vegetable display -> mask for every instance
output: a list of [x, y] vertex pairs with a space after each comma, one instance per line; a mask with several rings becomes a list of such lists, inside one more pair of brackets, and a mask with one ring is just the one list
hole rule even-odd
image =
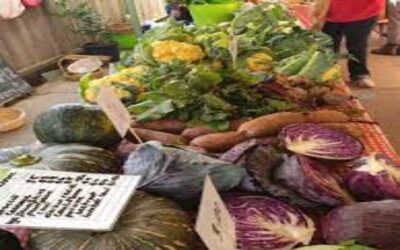
[[[113, 87], [116, 92], [127, 104], [137, 123], [143, 123], [165, 119], [177, 119], [186, 123], [190, 127], [207, 127], [216, 132], [229, 131], [229, 120], [247, 117], [251, 118], [283, 111], [303, 111], [309, 108], [290, 99], [290, 95], [260, 91], [263, 87], [277, 85], [283, 88], [298, 89], [305, 93], [306, 99], [315, 98], [309, 90], [316, 86], [324, 86], [329, 90], [334, 88], [335, 83], [340, 82], [340, 69], [335, 62], [338, 58], [330, 48], [331, 39], [323, 33], [301, 29], [286, 9], [279, 4], [261, 4], [253, 8], [240, 10], [232, 22], [220, 25], [202, 27], [185, 25], [174, 21], [169, 21], [164, 25], [146, 32], [137, 45], [131, 59], [131, 66], [117, 74], [98, 80], [83, 79], [80, 88], [82, 95], [86, 101], [93, 102], [99, 85], [107, 85]], [[127, 79], [126, 69], [130, 73]], [[130, 91], [134, 87], [134, 93]]]
[[[0, 150], [0, 167], [96, 173], [120, 173], [141, 176], [136, 192], [113, 230], [108, 232], [94, 232], [34, 230], [30, 238], [30, 250], [131, 250], [198, 250], [204, 248], [195, 232], [193, 222], [198, 208], [206, 176], [210, 177], [225, 203], [235, 223], [239, 250], [400, 250], [400, 166], [397, 159], [380, 153], [371, 154], [367, 126], [374, 123], [352, 104], [353, 96], [336, 84], [341, 82], [339, 58], [331, 49], [332, 40], [323, 33], [301, 29], [287, 9], [275, 2], [237, 11], [232, 22], [211, 26], [188, 26], [171, 20], [143, 34], [133, 52], [127, 52], [126, 61], [117, 66], [119, 72], [100, 79], [91, 79], [90, 75], [83, 77], [79, 85], [79, 92], [85, 104], [78, 103], [57, 105], [37, 117], [33, 125], [34, 132], [39, 142], [34, 145]], [[116, 93], [131, 115], [131, 132], [124, 139], [119, 135], [111, 122], [95, 102], [101, 86], [108, 86]], [[202, 0], [201, 3], [230, 2], [234, 0]]]
[[238, 242], [238, 248], [242, 250], [262, 249], [269, 250], [289, 250], [299, 244], [307, 245], [310, 243], [315, 230], [314, 222], [301, 211], [281, 201], [266, 197], [256, 196], [241, 196], [237, 197], [229, 197], [225, 199], [225, 203], [235, 222]]
[[50, 230], [34, 231], [30, 238], [30, 245], [32, 250], [56, 249], [105, 250], [117, 249], [120, 250], [145, 249], [176, 250], [195, 250], [196, 243], [197, 239], [194, 231], [192, 221], [188, 215], [174, 203], [167, 199], [138, 192], [135, 194], [112, 231], [95, 233], [91, 232], [73, 231], [60, 231]]
[[54, 106], [51, 109], [40, 115], [36, 119], [33, 126], [34, 132], [38, 140], [43, 143], [77, 143], [100, 147], [108, 147], [113, 146], [120, 142], [122, 139], [115, 129], [113, 125], [101, 109], [95, 106], [76, 104], [63, 104]]
[[348, 178], [347, 183], [352, 193], [361, 201], [368, 201], [392, 199], [400, 199], [400, 166], [390, 158], [381, 154], [375, 154], [373, 155], [365, 156], [355, 161], [351, 164], [352, 170]]
[[237, 186], [240, 182], [245, 174], [245, 170], [240, 166], [225, 162], [193, 152], [179, 149], [163, 147], [160, 143], [149, 142], [140, 146], [129, 157], [124, 166], [125, 174], [136, 175], [140, 175], [141, 179], [139, 185], [139, 189], [151, 193], [164, 196], [185, 203], [190, 202], [197, 203], [201, 195], [205, 176], [209, 175], [215, 184], [217, 189], [222, 192], [227, 191]]
[[84, 145], [74, 144], [51, 144], [49, 145], [29, 146], [4, 149], [0, 149], [0, 166], [10, 168], [22, 168], [43, 170], [64, 171], [94, 173], [117, 173], [121, 162], [113, 152], [99, 148]]

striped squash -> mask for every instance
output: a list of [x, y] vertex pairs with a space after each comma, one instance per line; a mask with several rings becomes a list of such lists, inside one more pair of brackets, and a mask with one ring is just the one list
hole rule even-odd
[[190, 217], [173, 202], [167, 199], [153, 196], [138, 191], [133, 197], [113, 230], [109, 232], [99, 232], [99, 233], [80, 231], [63, 231], [47, 230], [33, 231], [30, 237], [30, 246], [32, 250], [138, 250], [192, 250], [196, 249], [197, 240]]
[[118, 157], [113, 152], [100, 148], [77, 144], [53, 144], [51, 145], [44, 145], [17, 147], [5, 149], [0, 149], [0, 166], [12, 168], [17, 167], [23, 167], [31, 169], [45, 170], [78, 172], [95, 173], [116, 173], [120, 164]]

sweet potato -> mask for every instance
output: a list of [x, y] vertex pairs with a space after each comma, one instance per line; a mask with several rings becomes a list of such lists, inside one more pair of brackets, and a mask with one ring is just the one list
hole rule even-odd
[[327, 124], [322, 124], [323, 126], [342, 131], [356, 138], [362, 138], [364, 135], [365, 134], [363, 130], [355, 124], [337, 123], [325, 123]]
[[224, 152], [231, 148], [232, 147], [246, 140], [246, 136], [244, 132], [239, 132], [235, 131], [233, 132], [215, 133], [198, 137], [192, 141], [191, 141], [190, 145], [198, 147], [203, 148], [210, 152]]
[[181, 135], [186, 139], [189, 141], [190, 141], [200, 136], [201, 136], [214, 133], [215, 131], [212, 130], [208, 128], [204, 127], [197, 127], [193, 128], [188, 128], [183, 131]]
[[305, 114], [306, 118], [306, 122], [311, 123], [345, 123], [350, 121], [350, 117], [344, 113], [339, 111], [331, 110], [321, 110], [319, 111], [315, 111], [308, 113]]
[[239, 119], [231, 120], [230, 123], [229, 129], [230, 131], [234, 131], [238, 130], [240, 126], [246, 122], [250, 121], [249, 120], [249, 119], [242, 118], [244, 119]]
[[291, 124], [297, 123], [301, 123], [306, 122], [305, 116], [301, 113], [287, 112], [282, 112], [259, 117], [243, 124], [239, 127], [238, 131], [245, 132], [246, 136], [249, 138], [262, 137], [276, 135], [284, 127]]
[[131, 126], [134, 128], [139, 128], [152, 130], [169, 133], [175, 134], [179, 134], [186, 128], [186, 124], [183, 122], [179, 120], [173, 119], [161, 119], [163, 120], [159, 120], [143, 123], [139, 123], [134, 121]]
[[[151, 130], [138, 128], [133, 129], [139, 137], [144, 141], [142, 142], [153, 141], [158, 141], [166, 145], [186, 145], [188, 144], [186, 139], [182, 136], [168, 133]], [[132, 141], [136, 142], [136, 140], [133, 136], [129, 136], [128, 139]]]

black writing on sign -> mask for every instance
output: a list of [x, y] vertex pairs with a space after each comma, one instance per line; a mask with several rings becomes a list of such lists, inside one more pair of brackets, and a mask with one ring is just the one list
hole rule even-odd
[[31, 93], [32, 89], [30, 85], [21, 77], [13, 70], [0, 58], [0, 106], [1, 106], [15, 99]]
[[112, 229], [120, 214], [132, 195], [139, 180], [139, 176], [128, 176], [63, 172], [15, 169], [9, 170], [0, 177], [0, 183], [4, 183], [0, 188], [0, 226], [9, 225], [42, 229], [88, 230], [99, 231], [107, 231]]

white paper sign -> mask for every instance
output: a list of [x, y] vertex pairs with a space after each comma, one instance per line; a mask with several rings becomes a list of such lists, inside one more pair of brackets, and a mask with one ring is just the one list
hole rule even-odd
[[131, 117], [128, 111], [118, 97], [110, 87], [104, 87], [104, 86], [100, 88], [97, 98], [97, 103], [106, 114], [113, 124], [115, 128], [121, 136], [121, 137], [125, 137], [130, 128]]
[[140, 179], [140, 176], [94, 174], [18, 169], [0, 169], [0, 226], [13, 226], [42, 229], [81, 230], [108, 231], [112, 230], [120, 215], [133, 194]]
[[217, 191], [209, 176], [207, 176], [205, 182], [199, 211], [196, 223], [196, 230], [207, 247], [211, 250], [236, 250], [236, 235], [234, 222], [230, 214]]

